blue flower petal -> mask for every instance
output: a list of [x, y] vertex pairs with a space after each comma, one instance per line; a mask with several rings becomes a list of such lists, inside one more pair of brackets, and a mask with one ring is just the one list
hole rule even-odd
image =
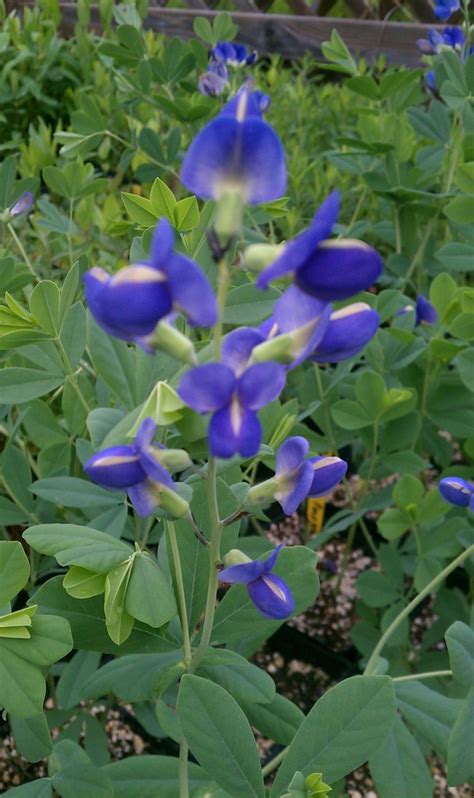
[[275, 564], [281, 551], [285, 547], [285, 543], [281, 543], [273, 550], [264, 562], [264, 573], [268, 573], [271, 571]]
[[378, 252], [363, 242], [348, 239], [325, 241], [319, 245], [316, 251], [296, 273], [295, 282], [302, 290], [327, 301], [343, 300], [367, 288], [377, 280], [383, 270], [383, 261]]
[[153, 513], [159, 505], [160, 495], [160, 489], [159, 484], [150, 479], [147, 479], [128, 489], [128, 495], [137, 514], [142, 517], [146, 517]]
[[279, 476], [289, 473], [300, 467], [304, 461], [309, 451], [309, 443], [303, 436], [292, 436], [285, 441], [279, 448], [276, 457], [276, 474]]
[[286, 379], [286, 375], [284, 367], [274, 362], [267, 362], [250, 366], [239, 379], [237, 389], [240, 400], [244, 407], [252, 411], [256, 411], [264, 407], [278, 397], [284, 387]]
[[119, 332], [121, 337], [132, 340], [136, 337], [145, 336], [153, 331], [158, 321], [171, 311], [171, 296], [164, 274], [146, 265], [137, 265], [124, 268], [108, 279], [106, 273], [99, 269], [94, 269], [84, 276], [86, 298], [94, 318], [103, 326]]
[[229, 403], [236, 386], [236, 380], [233, 372], [228, 366], [218, 363], [210, 363], [193, 368], [184, 375], [179, 386], [178, 393], [185, 403], [197, 412], [204, 413], [217, 411]]
[[329, 363], [338, 362], [352, 357], [362, 350], [377, 332], [380, 322], [379, 314], [366, 303], [357, 302], [338, 310], [331, 314], [328, 326], [322, 339], [313, 354], [312, 359], [319, 363]]
[[332, 491], [343, 478], [347, 470], [347, 463], [339, 457], [323, 456], [312, 458], [308, 461], [312, 464], [313, 472], [313, 479], [307, 496], [315, 498], [326, 495]]
[[237, 583], [244, 584], [248, 584], [258, 578], [264, 571], [265, 564], [260, 561], [254, 561], [250, 562], [230, 566], [220, 571], [218, 577], [220, 582], [231, 584]]
[[222, 342], [221, 355], [222, 362], [229, 366], [233, 370], [236, 375], [240, 375], [245, 369], [252, 353], [253, 348], [265, 340], [263, 333], [259, 330], [249, 327], [241, 327], [227, 334]]
[[259, 452], [262, 435], [261, 425], [255, 413], [245, 408], [234, 398], [228, 405], [217, 412], [211, 418], [208, 431], [210, 452], [214, 457], [229, 458], [239, 453], [244, 458], [252, 457]]
[[283, 149], [277, 135], [267, 123], [260, 119], [251, 116], [242, 122], [231, 116], [221, 115], [206, 125], [193, 141], [184, 159], [181, 178], [183, 183], [188, 189], [204, 199], [219, 199], [228, 193], [239, 192], [243, 201], [252, 204], [271, 201], [282, 196], [286, 187], [286, 170]]
[[139, 456], [141, 465], [147, 476], [155, 482], [163, 484], [173, 490], [175, 484], [170, 474], [157, 460], [154, 456], [154, 452], [158, 450], [153, 446], [149, 446], [146, 448], [142, 449]]
[[146, 475], [139, 461], [139, 457], [132, 446], [114, 446], [98, 452], [89, 459], [84, 466], [84, 470], [89, 478], [95, 483], [105, 488], [120, 489], [128, 488], [145, 479]]
[[416, 326], [422, 323], [435, 324], [438, 319], [438, 314], [435, 308], [429, 300], [419, 293], [416, 303]]
[[167, 264], [172, 254], [175, 238], [175, 234], [173, 228], [167, 219], [162, 218], [156, 226], [153, 234], [151, 248], [149, 265], [166, 273], [167, 273]]
[[314, 255], [320, 242], [328, 238], [337, 219], [340, 207], [340, 194], [335, 191], [330, 194], [317, 211], [309, 228], [287, 244], [282, 253], [272, 264], [261, 272], [257, 278], [257, 286], [261, 289], [266, 289], [270, 282], [292, 272], [296, 272], [303, 267], [307, 260]]
[[139, 450], [151, 445], [156, 432], [157, 426], [156, 422], [151, 418], [145, 418], [141, 424], [135, 437], [134, 445]]
[[191, 260], [179, 254], [174, 254], [167, 263], [166, 270], [174, 308], [184, 313], [192, 326], [212, 327], [217, 320], [217, 303], [213, 290], [207, 278], [199, 267]]
[[280, 620], [289, 616], [294, 612], [295, 604], [293, 595], [288, 585], [281, 578], [274, 574], [265, 574], [253, 582], [247, 585], [247, 591], [257, 610], [266, 617], [273, 619]]
[[298, 469], [286, 479], [274, 494], [275, 499], [280, 505], [286, 515], [291, 515], [296, 512], [301, 503], [306, 499], [310, 491], [313, 481], [314, 471], [311, 463], [308, 461], [302, 463]]
[[260, 91], [249, 91], [245, 83], [237, 94], [228, 101], [220, 112], [220, 116], [227, 116], [238, 117], [242, 120], [252, 116], [259, 118], [262, 116], [262, 98], [266, 97]]
[[291, 285], [274, 306], [273, 319], [278, 328], [278, 333], [295, 333], [295, 357], [290, 367], [294, 368], [307, 358], [323, 338], [328, 325], [331, 312], [331, 305], [302, 291], [295, 285]]
[[441, 480], [438, 487], [443, 498], [448, 502], [454, 505], [465, 507], [469, 506], [471, 497], [474, 495], [474, 485], [461, 478], [452, 476], [454, 477], [447, 477]]

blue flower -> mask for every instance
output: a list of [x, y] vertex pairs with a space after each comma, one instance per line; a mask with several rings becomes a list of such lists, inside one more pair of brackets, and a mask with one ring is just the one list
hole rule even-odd
[[437, 18], [443, 21], [447, 20], [454, 12], [460, 9], [461, 5], [459, 0], [435, 0], [435, 6], [434, 10]]
[[167, 451], [164, 447], [152, 443], [156, 430], [156, 424], [151, 418], [147, 418], [142, 423], [132, 445], [124, 445], [111, 447], [98, 452], [89, 459], [84, 466], [85, 472], [93, 482], [107, 489], [126, 490], [137, 513], [142, 516], [147, 516], [161, 504], [161, 495], [163, 488], [174, 491], [176, 486], [170, 474], [160, 462], [160, 450]]
[[292, 515], [305, 498], [310, 497], [314, 498], [327, 495], [343, 478], [347, 470], [347, 463], [339, 457], [319, 456], [308, 459], [309, 445], [307, 440], [300, 436], [294, 436], [287, 439], [278, 450], [276, 458], [276, 479], [278, 487], [274, 494], [274, 498], [278, 501], [286, 515]]
[[334, 363], [353, 357], [362, 350], [377, 332], [380, 322], [379, 314], [367, 304], [362, 302], [356, 302], [331, 313], [327, 327], [321, 340], [315, 348], [311, 359], [318, 363]]
[[168, 221], [162, 218], [155, 229], [149, 261], [123, 268], [112, 276], [96, 266], [84, 275], [85, 291], [87, 302], [96, 322], [108, 333], [123, 340], [140, 342], [152, 333], [159, 321], [174, 311], [184, 314], [192, 326], [213, 326], [217, 318], [217, 308], [214, 293], [207, 279], [197, 264], [173, 250], [174, 232]]
[[278, 258], [268, 267], [261, 272], [257, 279], [257, 286], [262, 289], [267, 288], [270, 282], [289, 274], [293, 274], [296, 285], [303, 291], [325, 301], [342, 300], [365, 289], [378, 279], [383, 267], [382, 259], [376, 251], [363, 242], [350, 239], [328, 239], [339, 213], [340, 200], [338, 192], [333, 192], [322, 205], [317, 212], [310, 227], [289, 243]]
[[279, 139], [273, 128], [262, 119], [262, 95], [258, 92], [251, 92], [245, 84], [235, 97], [225, 106], [220, 114], [203, 128], [193, 141], [184, 159], [181, 178], [186, 187], [201, 198], [219, 200], [228, 195], [237, 195], [242, 203], [257, 204], [280, 198], [286, 189], [286, 169], [283, 149]]
[[454, 26], [446, 26], [441, 34], [438, 30], [430, 30], [426, 39], [420, 39], [416, 42], [418, 47], [422, 53], [431, 55], [440, 53], [443, 46], [446, 46], [458, 51], [462, 51], [465, 43], [465, 34], [461, 27]]
[[438, 487], [441, 494], [444, 499], [451, 504], [463, 507], [469, 507], [474, 513], [474, 485], [471, 483], [459, 477], [451, 476], [441, 480]]
[[254, 356], [260, 360], [259, 354], [264, 352], [266, 347], [271, 354], [268, 342], [284, 341], [285, 345], [282, 349], [283, 362], [289, 363], [289, 368], [294, 368], [305, 360], [315, 349], [324, 337], [329, 321], [331, 310], [331, 305], [302, 291], [296, 285], [291, 285], [281, 297], [276, 301], [272, 316], [259, 328], [268, 340], [255, 349]]
[[283, 544], [281, 544], [270, 554], [266, 561], [250, 561], [230, 566], [219, 573], [219, 581], [231, 584], [238, 583], [246, 585], [248, 593], [257, 610], [266, 617], [279, 620], [289, 617], [295, 610], [294, 598], [291, 590], [284, 580], [272, 572]]
[[254, 63], [257, 57], [257, 51], [249, 52], [246, 46], [238, 43], [224, 42], [219, 42], [211, 51], [211, 62], [222, 63], [236, 67], [244, 65], [250, 65]]
[[210, 68], [208, 71], [200, 76], [198, 84], [199, 91], [204, 95], [209, 96], [217, 96], [223, 93], [228, 83], [227, 76], [223, 76]]
[[27, 191], [21, 194], [21, 195], [14, 204], [9, 210], [10, 216], [16, 216], [21, 214], [26, 213], [30, 210], [33, 204], [33, 193]]
[[398, 316], [415, 311], [416, 315], [415, 322], [415, 326], [418, 326], [423, 323], [429, 324], [431, 325], [436, 323], [438, 319], [438, 314], [435, 308], [429, 300], [421, 294], [417, 296], [415, 308], [409, 304], [396, 313]]
[[252, 457], [259, 451], [263, 432], [256, 412], [278, 397], [285, 384], [285, 369], [280, 365], [271, 361], [248, 366], [253, 347], [263, 340], [258, 330], [243, 327], [230, 333], [224, 340], [222, 348], [222, 362], [201, 365], [187, 372], [182, 379], [178, 392], [183, 401], [196, 412], [203, 414], [212, 413], [208, 433], [210, 453], [216, 457], [229, 458], [238, 453], [243, 457]]

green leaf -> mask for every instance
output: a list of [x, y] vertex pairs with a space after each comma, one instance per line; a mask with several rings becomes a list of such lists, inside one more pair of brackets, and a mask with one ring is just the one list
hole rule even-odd
[[200, 214], [196, 196], [191, 196], [178, 201], [174, 208], [173, 214], [174, 224], [178, 232], [182, 232], [195, 229], [199, 225], [200, 219]]
[[31, 482], [31, 472], [29, 463], [25, 456], [19, 449], [14, 446], [10, 446], [4, 453], [1, 460], [2, 468], [2, 478], [8, 493], [17, 505], [21, 505], [28, 515], [33, 512], [34, 504], [33, 496], [29, 490]]
[[357, 400], [367, 413], [371, 419], [375, 419], [381, 412], [384, 404], [385, 384], [383, 378], [378, 374], [372, 371], [364, 371], [357, 379], [355, 385], [355, 395]]
[[155, 628], [162, 626], [176, 616], [177, 608], [173, 590], [165, 576], [159, 567], [145, 551], [134, 558], [133, 567], [126, 594], [125, 606], [128, 613], [134, 618]]
[[175, 220], [175, 211], [177, 207], [177, 202], [172, 191], [160, 178], [156, 178], [153, 183], [150, 194], [150, 200], [152, 211], [157, 218], [162, 217], [166, 217], [173, 225]]
[[[93, 674], [85, 684], [83, 690], [83, 697], [95, 699], [112, 693], [123, 701], [130, 702], [139, 702], [151, 700], [156, 695], [156, 685], [162, 673], [170, 667], [174, 667], [182, 656], [182, 651], [175, 650], [166, 653], [144, 654], [120, 656], [106, 664]], [[173, 681], [178, 682], [178, 675]]]
[[114, 506], [123, 501], [123, 495], [106, 490], [88, 481], [75, 477], [61, 476], [47, 478], [34, 482], [31, 487], [31, 491], [36, 495], [47, 501], [66, 507], [85, 508], [104, 508]]
[[360, 574], [356, 581], [357, 590], [364, 603], [371, 607], [384, 607], [396, 601], [399, 597], [398, 591], [395, 590], [389, 579], [382, 573], [373, 570], [369, 570]]
[[370, 758], [369, 767], [379, 798], [432, 798], [434, 787], [434, 782], [426, 762], [417, 742], [401, 719], [397, 717], [394, 727], [376, 753]]
[[410, 475], [404, 475], [399, 479], [394, 488], [392, 494], [392, 498], [399, 508], [405, 508], [411, 505], [419, 506], [424, 493], [424, 488], [421, 481]]
[[17, 748], [23, 757], [30, 762], [37, 762], [49, 755], [52, 750], [52, 743], [48, 724], [44, 713], [41, 712], [29, 718], [18, 718], [13, 715], [10, 718], [11, 727]]
[[72, 763], [54, 775], [52, 781], [54, 789], [62, 798], [90, 798], [92, 795], [95, 798], [113, 798], [114, 792], [112, 782], [104, 770], [84, 763]]
[[296, 705], [283, 696], [276, 694], [270, 703], [262, 704], [256, 704], [252, 702], [243, 700], [240, 703], [251, 725], [257, 729], [266, 737], [280, 744], [289, 745], [304, 720], [304, 714]]
[[17, 367], [7, 368], [0, 370], [0, 404], [21, 404], [28, 402], [52, 391], [59, 387], [63, 383], [64, 377], [62, 374], [52, 373], [42, 369]]
[[209, 44], [213, 46], [217, 43], [211, 25], [207, 19], [203, 17], [197, 16], [194, 20], [193, 25], [193, 29], [195, 34], [204, 41]]
[[474, 685], [474, 631], [466, 624], [456, 620], [449, 628], [446, 633], [446, 640], [451, 668], [453, 672], [454, 679], [465, 687], [470, 688]]
[[271, 702], [275, 696], [275, 685], [271, 677], [261, 669], [250, 663], [243, 657], [230, 650], [210, 648], [199, 664], [197, 673], [220, 685], [240, 703], [244, 702], [264, 704]]
[[97, 651], [107, 654], [120, 655], [130, 653], [150, 653], [168, 651], [172, 650], [176, 645], [164, 640], [160, 631], [147, 626], [136, 623], [129, 639], [119, 648], [109, 639], [106, 629], [102, 596], [79, 601], [70, 597], [62, 588], [62, 576], [51, 578], [37, 590], [34, 597], [35, 602], [40, 606], [43, 613], [59, 614], [69, 621], [74, 639], [74, 647], [90, 651]]
[[[159, 798], [176, 798], [176, 792], [178, 781], [178, 757], [173, 757], [141, 755], [143, 756], [129, 757], [106, 766], [102, 769], [111, 779], [114, 789], [114, 798]], [[209, 786], [209, 777], [200, 767], [193, 763], [188, 763], [188, 775], [191, 798], [198, 798], [198, 791], [202, 791]]]
[[121, 195], [125, 208], [132, 221], [141, 226], [147, 228], [155, 225], [159, 214], [155, 213], [151, 201], [144, 197], [138, 196], [132, 193], [122, 192]]
[[464, 350], [457, 355], [453, 361], [453, 363], [457, 368], [460, 377], [464, 384], [470, 391], [474, 393], [474, 348], [470, 348]]
[[14, 797], [12, 798], [53, 798], [53, 793], [50, 779], [46, 778], [42, 778], [9, 790], [7, 794]]
[[[449, 242], [439, 249], [436, 253], [436, 259], [446, 268], [454, 272], [472, 272], [474, 269], [474, 247], [472, 244], [453, 242]], [[453, 297], [448, 294], [441, 301], [443, 305], [443, 310]], [[437, 275], [430, 288], [430, 298], [433, 288], [433, 284], [440, 278], [448, 278], [447, 274]], [[454, 282], [453, 278], [449, 279]]]
[[105, 574], [95, 572], [78, 566], [71, 566], [63, 580], [63, 587], [71, 597], [78, 599], [85, 599], [100, 595], [105, 592]]
[[256, 324], [267, 318], [271, 314], [275, 301], [282, 295], [276, 289], [270, 288], [264, 293], [258, 290], [254, 284], [246, 284], [232, 289], [228, 292], [224, 316], [224, 322], [228, 324]]
[[442, 757], [447, 757], [447, 744], [451, 730], [457, 716], [461, 702], [444, 696], [437, 692], [416, 681], [397, 683], [396, 688], [399, 709], [407, 722], [425, 737]]
[[128, 585], [133, 565], [133, 559], [130, 558], [116, 566], [107, 574], [105, 584], [104, 610], [105, 614], [107, 630], [113, 642], [120, 646], [130, 635], [133, 628], [134, 621], [133, 617], [129, 614], [126, 608], [126, 597]]
[[450, 735], [448, 745], [448, 784], [451, 786], [459, 785], [471, 780], [474, 776], [474, 760], [472, 756], [472, 743], [474, 739], [474, 686], [472, 686], [463, 704]]
[[100, 573], [105, 574], [121, 563], [132, 554], [132, 549], [126, 544], [105, 533], [87, 527], [71, 524], [43, 524], [31, 527], [24, 533], [24, 537], [31, 547], [43, 554], [55, 557], [60, 565], [73, 565]]
[[29, 302], [30, 311], [38, 324], [44, 331], [52, 335], [56, 335], [59, 331], [60, 319], [60, 292], [58, 287], [54, 282], [45, 280], [38, 283], [31, 294]]
[[21, 544], [16, 541], [2, 541], [0, 544], [0, 607], [4, 606], [11, 601], [27, 582], [30, 574], [30, 567], [28, 558]]
[[263, 780], [259, 760], [250, 726], [243, 712], [233, 698], [221, 687], [195, 675], [186, 674], [181, 680], [178, 697], [177, 708], [180, 724], [192, 752], [209, 775], [226, 791], [235, 796], [246, 796], [254, 798], [263, 798], [264, 794]]
[[443, 210], [445, 215], [451, 220], [459, 224], [469, 224], [474, 221], [474, 197], [466, 196], [459, 196], [449, 201]]
[[373, 419], [366, 409], [356, 402], [352, 400], [342, 399], [334, 403], [331, 407], [331, 413], [336, 423], [344, 429], [351, 430], [356, 430], [373, 424]]
[[83, 687], [85, 683], [95, 672], [99, 665], [101, 656], [99, 652], [77, 651], [70, 661], [65, 666], [58, 681], [56, 689], [56, 695], [60, 708], [68, 709], [77, 705], [83, 697]]
[[315, 704], [298, 731], [278, 772], [270, 794], [272, 798], [277, 798], [288, 786], [292, 776], [298, 769], [306, 776], [315, 771], [323, 773], [326, 781], [332, 783], [361, 765], [375, 753], [391, 730], [396, 719], [396, 707], [395, 694], [392, 680], [385, 676], [354, 676], [332, 688]]

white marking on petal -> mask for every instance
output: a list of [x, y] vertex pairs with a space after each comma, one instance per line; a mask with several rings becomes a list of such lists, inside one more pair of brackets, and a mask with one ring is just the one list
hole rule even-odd
[[125, 268], [115, 274], [112, 279], [114, 284], [131, 283], [129, 284], [140, 283], [147, 283], [164, 282], [166, 278], [165, 274], [156, 269], [151, 268], [143, 265], [136, 265], [136, 266]]
[[235, 436], [238, 437], [240, 433], [243, 417], [243, 410], [240, 404], [238, 397], [234, 396], [231, 402], [230, 417], [231, 427], [233, 431]]
[[471, 495], [471, 491], [463, 485], [457, 482], [449, 480], [446, 480], [446, 484], [447, 484], [452, 488], [459, 491], [460, 492], [470, 496]]
[[284, 592], [281, 587], [274, 582], [270, 576], [266, 575], [262, 575], [260, 578], [264, 581], [266, 585], [273, 593], [276, 597], [283, 601], [286, 601], [286, 596]]
[[356, 239], [329, 239], [322, 241], [319, 245], [319, 247], [326, 248], [341, 248], [352, 247], [358, 249], [367, 250], [367, 251], [372, 249], [367, 243]]
[[239, 96], [237, 107], [236, 118], [238, 122], [243, 122], [245, 118], [247, 109], [248, 101], [248, 91], [242, 91]]
[[321, 459], [313, 463], [313, 469], [316, 470], [322, 469], [334, 464], [341, 462], [340, 458], [336, 457], [332, 457], [328, 456]]
[[366, 303], [362, 302], [357, 302], [348, 305], [333, 312], [330, 316], [330, 321], [336, 320], [360, 313], [364, 312], [372, 308]]
[[136, 462], [138, 461], [138, 455], [107, 455], [101, 458], [96, 459], [93, 465], [96, 466], [110, 466], [126, 464]]

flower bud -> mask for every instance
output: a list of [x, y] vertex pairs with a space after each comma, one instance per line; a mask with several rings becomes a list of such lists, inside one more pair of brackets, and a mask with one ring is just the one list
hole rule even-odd
[[347, 470], [347, 463], [339, 457], [323, 456], [310, 458], [309, 462], [312, 464], [314, 472], [311, 486], [308, 492], [308, 497], [317, 498], [326, 495], [332, 491], [343, 478]]
[[138, 484], [146, 478], [146, 474], [139, 461], [139, 455], [130, 446], [115, 446], [99, 452], [91, 457], [84, 466], [84, 470], [92, 481], [104, 488], [125, 489]]
[[180, 361], [189, 365], [196, 365], [197, 361], [194, 346], [191, 340], [169, 323], [164, 321], [160, 321], [155, 328], [153, 332], [144, 339], [143, 343], [147, 349], [152, 351], [159, 350], [163, 351]]
[[263, 244], [254, 244], [249, 246], [244, 250], [243, 259], [241, 263], [241, 267], [246, 270], [255, 273], [260, 272], [274, 261], [282, 252], [284, 248], [284, 244], [277, 245]]
[[235, 190], [225, 192], [217, 203], [214, 224], [214, 228], [218, 236], [226, 240], [238, 234], [241, 228], [244, 197], [240, 191]]
[[332, 313], [326, 330], [322, 339], [316, 348], [312, 356], [313, 360], [319, 363], [328, 363], [338, 362], [353, 357], [362, 350], [376, 333], [380, 323], [380, 318], [377, 312], [364, 302], [355, 302]]
[[300, 289], [323, 300], [330, 301], [343, 300], [367, 288], [377, 280], [381, 273], [383, 266], [383, 262], [378, 252], [365, 243], [354, 239], [330, 239], [321, 242], [312, 257], [296, 273], [295, 281]]
[[156, 446], [147, 448], [146, 452], [143, 452], [141, 456], [150, 457], [161, 465], [170, 473], [182, 472], [192, 466], [192, 460], [186, 451], [182, 449], [177, 449], [159, 448]]
[[245, 500], [245, 506], [247, 507], [264, 506], [269, 504], [273, 501], [275, 492], [278, 488], [278, 480], [274, 477], [253, 486], [248, 491]]
[[26, 213], [30, 210], [33, 204], [33, 194], [27, 191], [23, 193], [9, 210], [10, 217], [14, 217], [21, 214]]
[[251, 558], [238, 549], [231, 549], [224, 555], [223, 562], [224, 566], [227, 567], [238, 565], [251, 562]]
[[158, 488], [159, 492], [158, 502], [159, 507], [166, 511], [173, 518], [179, 519], [190, 512], [189, 502], [175, 490], [171, 489], [161, 483]]
[[458, 477], [450, 476], [441, 480], [439, 484], [439, 490], [443, 498], [448, 502], [453, 505], [465, 507], [469, 506], [474, 494], [474, 485], [467, 481]]
[[296, 352], [298, 348], [298, 343], [295, 339], [299, 330], [295, 330], [295, 332], [283, 334], [258, 344], [252, 351], [250, 360], [250, 364], [267, 362], [271, 361], [283, 364], [288, 364], [292, 363], [296, 356]]

